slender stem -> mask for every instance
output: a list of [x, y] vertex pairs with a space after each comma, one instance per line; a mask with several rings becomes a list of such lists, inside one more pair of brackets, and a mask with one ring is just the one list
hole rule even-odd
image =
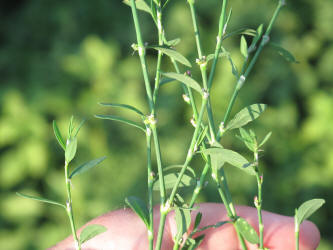
[[[157, 163], [160, 187], [160, 207], [161, 213], [159, 230], [157, 242], [158, 243], [156, 249], [160, 249], [161, 245], [165, 222], [165, 218], [162, 217], [162, 212], [165, 206], [165, 199], [166, 195], [162, 165], [162, 161], [159, 142], [158, 135], [156, 127], [155, 108], [154, 98], [153, 98], [148, 75], [148, 72], [145, 55], [145, 48], [143, 44], [142, 39], [139, 22], [138, 20], [136, 7], [135, 4], [135, 0], [131, 0], [131, 6], [132, 12], [136, 33], [138, 45], [138, 50], [144, 78], [148, 101], [151, 114], [150, 117], [150, 128], [151, 128], [154, 141], [155, 150]], [[157, 85], [159, 84], [159, 80], [157, 80]], [[161, 13], [159, 15], [161, 18]], [[159, 38], [161, 37], [159, 33]], [[159, 8], [160, 11], [160, 5]]]
[[153, 188], [154, 174], [152, 170], [151, 157], [151, 131], [149, 127], [147, 127], [146, 139], [147, 143], [147, 177], [148, 187], [148, 201], [149, 219], [148, 236], [149, 246], [149, 250], [153, 250], [154, 232], [153, 225], [154, 227], [153, 220]]
[[295, 234], [295, 245], [296, 243], [295, 249], [298, 250], [299, 250], [299, 231], [296, 231]]
[[68, 172], [68, 164], [69, 163], [65, 162], [65, 178], [67, 195], [66, 210], [70, 223], [73, 237], [74, 239], [75, 244], [75, 248], [78, 250], [82, 249], [81, 248], [76, 232], [76, 230], [74, 222], [74, 217], [72, 207], [71, 188], [71, 183], [69, 178], [68, 177], [69, 173]]
[[262, 194], [262, 190], [263, 178], [259, 173], [259, 163], [258, 150], [256, 149], [254, 153], [254, 160], [256, 163], [255, 169], [256, 175], [257, 187], [258, 195], [259, 196], [255, 197], [254, 203], [257, 209], [258, 218], [259, 232], [259, 248], [260, 250], [264, 250], [263, 238], [264, 226], [262, 218], [262, 200], [263, 202]]
[[[269, 36], [271, 32], [273, 25], [274, 24], [281, 9], [285, 4], [283, 0], [280, 0], [277, 6], [271, 19], [267, 29], [261, 41], [259, 46], [249, 64], [243, 75], [242, 73], [238, 79], [237, 78], [237, 83], [228, 106], [227, 111], [224, 117], [223, 122], [225, 124], [229, 117], [233, 106], [240, 89], [243, 85], [254, 66], [261, 52], [264, 47], [269, 41]], [[217, 137], [217, 140], [221, 140], [222, 134], [220, 130]], [[246, 60], [245, 63], [247, 62]]]

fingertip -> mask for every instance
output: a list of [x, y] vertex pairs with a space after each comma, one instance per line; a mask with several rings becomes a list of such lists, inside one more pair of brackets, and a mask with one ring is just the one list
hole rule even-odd
[[318, 228], [315, 224], [310, 221], [305, 221], [301, 224], [300, 229], [300, 245], [304, 246], [304, 249], [316, 249], [318, 247], [320, 240], [320, 232]]

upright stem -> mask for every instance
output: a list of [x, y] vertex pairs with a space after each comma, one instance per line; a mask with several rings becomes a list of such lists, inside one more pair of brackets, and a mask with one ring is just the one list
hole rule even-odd
[[[149, 118], [150, 122], [149, 126], [151, 128], [154, 141], [155, 150], [157, 162], [158, 171], [160, 187], [160, 206], [161, 214], [159, 230], [159, 234], [163, 235], [165, 220], [165, 218], [162, 218], [162, 212], [165, 206], [165, 201], [166, 195], [162, 165], [162, 161], [158, 136], [156, 125], [155, 103], [154, 100], [155, 99], [157, 94], [157, 90], [156, 89], [153, 97], [148, 75], [148, 72], [145, 55], [145, 48], [142, 39], [140, 27], [137, 15], [137, 11], [135, 3], [135, 0], [131, 0], [131, 6], [134, 24], [135, 26], [136, 34], [138, 45], [138, 50], [144, 78], [145, 84], [148, 100], [150, 110], [150, 114], [151, 114]], [[160, 60], [158, 63], [157, 78], [160, 74]], [[159, 27], [159, 42], [160, 42], [161, 34], [162, 32]], [[155, 85], [158, 89], [159, 79], [158, 77]], [[159, 19], [161, 22], [161, 12], [159, 15]], [[160, 11], [160, 6], [158, 6], [158, 10]], [[157, 26], [161, 27], [161, 23]], [[160, 247], [155, 248], [160, 250]], [[158, 55], [161, 57], [161, 54]], [[161, 241], [159, 244], [161, 245]]]
[[71, 188], [71, 183], [69, 178], [68, 177], [68, 164], [69, 163], [65, 162], [65, 178], [67, 195], [66, 210], [70, 223], [73, 237], [74, 239], [75, 244], [75, 248], [78, 250], [82, 249], [81, 248], [76, 232], [76, 230], [74, 222], [74, 217], [72, 207]]
[[254, 203], [257, 209], [258, 218], [259, 230], [259, 240], [260, 238], [259, 245], [259, 250], [264, 250], [263, 238], [264, 226], [262, 218], [262, 188], [263, 178], [259, 173], [259, 159], [257, 149], [254, 153], [254, 159], [256, 163], [256, 176], [258, 193], [258, 197], [255, 197]]
[[147, 173], [148, 181], [147, 179], [148, 185], [148, 201], [149, 219], [148, 236], [149, 246], [149, 250], [153, 250], [154, 232], [153, 225], [154, 227], [153, 220], [153, 188], [154, 174], [152, 170], [151, 159], [151, 131], [149, 127], [147, 127], [146, 137], [147, 147]]

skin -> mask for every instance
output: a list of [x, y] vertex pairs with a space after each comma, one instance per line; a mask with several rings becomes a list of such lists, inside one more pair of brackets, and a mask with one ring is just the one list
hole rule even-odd
[[[90, 224], [97, 224], [104, 225], [108, 230], [83, 244], [81, 250], [109, 250], [118, 249], [125, 250], [129, 249], [142, 250], [148, 249], [147, 233], [144, 223], [129, 209], [123, 209], [110, 212], [94, 219], [78, 230], [78, 236], [84, 227]], [[294, 230], [294, 218], [263, 211], [264, 233], [264, 246], [272, 250], [282, 250], [295, 249]], [[231, 224], [228, 223], [216, 229], [212, 228], [203, 232], [206, 236], [198, 249], [217, 249], [236, 250], [241, 249], [237, 237], [235, 230]], [[220, 204], [212, 203], [203, 203], [196, 206], [200, 207], [192, 213], [192, 222], [199, 210], [203, 215], [199, 228], [205, 226], [214, 224], [219, 221], [223, 221], [228, 220], [224, 206]], [[316, 249], [320, 240], [320, 233], [316, 226], [311, 222], [305, 220], [300, 227], [300, 250], [307, 250]], [[168, 216], [166, 222], [162, 248], [163, 250], [172, 249], [173, 243], [173, 238], [177, 231], [173, 211]], [[255, 208], [243, 206], [237, 206], [236, 211], [238, 215], [246, 219], [258, 232], [257, 217], [257, 212]], [[68, 250], [75, 249], [72, 235], [49, 250]], [[159, 219], [159, 208], [155, 207], [155, 215], [154, 220], [155, 230], [155, 237], [157, 234], [157, 227]], [[246, 244], [249, 250], [258, 249], [256, 245], [250, 244]]]

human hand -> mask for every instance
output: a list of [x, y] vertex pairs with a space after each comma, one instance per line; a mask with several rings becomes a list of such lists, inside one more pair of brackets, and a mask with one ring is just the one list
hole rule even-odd
[[[148, 249], [147, 231], [143, 222], [129, 208], [113, 211], [94, 219], [78, 230], [78, 235], [84, 227], [90, 224], [99, 224], [107, 227], [107, 231], [84, 243], [82, 250], [144, 250]], [[294, 224], [294, 218], [263, 211], [262, 213], [264, 225], [264, 246], [270, 249], [279, 250], [284, 250], [295, 249]], [[205, 236], [204, 240], [198, 249], [214, 250], [219, 249], [232, 250], [241, 249], [236, 233], [232, 225], [228, 223], [218, 228], [211, 228], [204, 231]], [[199, 228], [209, 225], [212, 225], [219, 221], [224, 221], [228, 219], [224, 205], [213, 203], [204, 203], [196, 205], [200, 207], [192, 212], [192, 222], [199, 211], [203, 215]], [[317, 248], [320, 240], [320, 235], [319, 231], [315, 225], [309, 221], [305, 221], [300, 228], [300, 250], [312, 250]], [[173, 239], [177, 232], [177, 227], [174, 218], [174, 213], [170, 212], [166, 221], [162, 249], [172, 249], [173, 245]], [[254, 207], [236, 206], [237, 215], [245, 218], [258, 232], [257, 211]], [[72, 235], [49, 250], [66, 250], [75, 249]], [[159, 220], [159, 207], [155, 207], [154, 214], [154, 221], [155, 235], [157, 235], [158, 224]], [[247, 244], [249, 250], [257, 249], [257, 245]]]

